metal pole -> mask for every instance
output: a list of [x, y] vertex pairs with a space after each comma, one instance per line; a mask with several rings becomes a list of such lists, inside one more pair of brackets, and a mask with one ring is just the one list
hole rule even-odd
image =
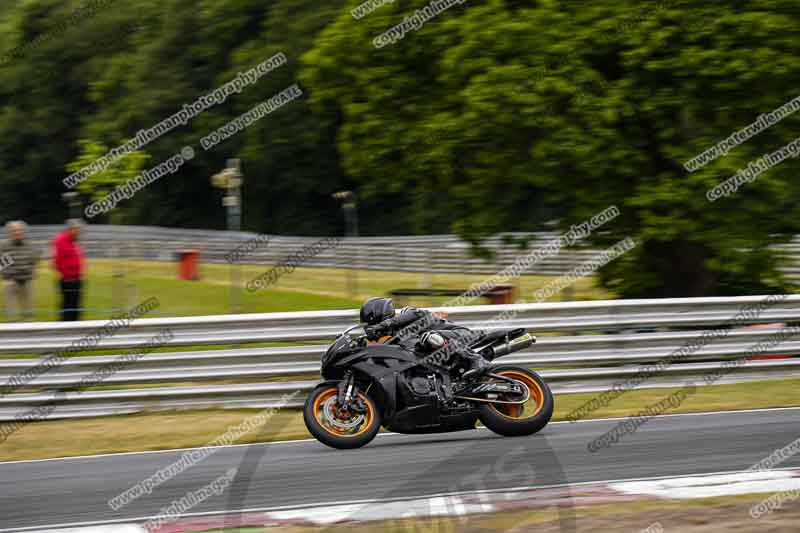
[[[212, 176], [211, 181], [212, 185], [225, 191], [222, 203], [226, 208], [227, 229], [231, 233], [232, 251], [239, 242], [232, 232], [239, 232], [241, 228], [241, 189], [243, 178], [241, 171], [239, 159], [229, 159], [226, 167], [223, 171]], [[229, 267], [230, 285], [230, 305], [232, 313], [237, 313], [241, 311], [241, 266], [238, 260], [232, 260]]]
[[[354, 255], [351, 267], [348, 271], [348, 293], [351, 298], [356, 298], [358, 294], [358, 269], [360, 266], [360, 260], [357, 242], [353, 239], [353, 245]], [[349, 238], [358, 237], [358, 227], [357, 210], [355, 200], [343, 204], [346, 226], [346, 233]]]
[[[345, 220], [345, 235], [350, 238], [358, 236], [358, 227], [357, 206], [355, 193], [351, 191], [341, 191], [333, 194], [333, 198], [341, 201]], [[357, 297], [358, 291], [358, 286], [357, 269], [360, 265], [359, 258], [359, 251], [356, 243], [353, 241], [354, 256], [346, 275], [347, 294], [352, 298]]]
[[[242, 176], [239, 159], [229, 159], [227, 165], [228, 169], [230, 169], [232, 178], [229, 182], [227, 206], [228, 210], [228, 225], [229, 231], [238, 232], [241, 230], [241, 190]], [[235, 314], [241, 312], [242, 307], [241, 302], [241, 266], [240, 261], [236, 260], [230, 263], [230, 292], [231, 312]], [[234, 242], [238, 243], [238, 239], [234, 237]]]

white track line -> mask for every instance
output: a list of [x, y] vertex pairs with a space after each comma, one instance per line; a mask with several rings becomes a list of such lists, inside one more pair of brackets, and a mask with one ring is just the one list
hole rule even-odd
[[[263, 513], [298, 510], [341, 505], [365, 505], [409, 501], [428, 498], [443, 498], [457, 496], [487, 494], [507, 492], [515, 492], [527, 490], [544, 490], [568, 487], [580, 487], [596, 485], [608, 485], [614, 483], [621, 483], [665, 480], [682, 477], [728, 475], [746, 473], [746, 469], [735, 471], [725, 471], [705, 472], [679, 476], [659, 476], [610, 480], [592, 481], [535, 486], [515, 487], [469, 491], [450, 492], [383, 499], [341, 501], [272, 507], [249, 508], [232, 510], [186, 513], [181, 515], [180, 519], [199, 517], [217, 516], [228, 514]], [[78, 522], [16, 528], [0, 529], [0, 533], [19, 531], [42, 531], [58, 528], [67, 528], [121, 524], [127, 524], [146, 521], [156, 517], [154, 515], [101, 521]], [[794, 471], [798, 470], [792, 468], [772, 469], [773, 472]]]
[[[196, 450], [204, 448], [201, 446], [196, 447], [160, 450], [150, 450], [130, 452], [116, 452], [104, 454], [60, 457], [54, 458], [7, 461], [0, 461], [0, 466], [8, 464], [43, 462], [52, 461], [61, 461], [135, 455], [170, 453]], [[742, 414], [765, 412], [791, 411], [800, 410], [800, 406], [794, 407], [764, 408], [722, 411], [664, 414], [655, 416], [654, 418], [668, 418], [698, 416]], [[240, 444], [224, 445], [215, 447], [222, 449], [252, 446], [264, 446], [313, 442], [318, 442], [313, 438]], [[568, 420], [551, 422], [547, 426], [557, 425], [605, 422], [625, 420], [629, 417], [611, 417], [605, 418], [582, 419], [574, 422]], [[397, 435], [412, 436], [404, 434], [389, 432], [382, 432], [375, 437], [399, 436]], [[478, 427], [477, 430], [486, 430], [486, 427]], [[430, 436], [437, 434], [426, 434]], [[424, 444], [425, 440], [419, 443]], [[462, 434], [465, 432], [456, 432]], [[443, 435], [448, 433], [439, 433]]]

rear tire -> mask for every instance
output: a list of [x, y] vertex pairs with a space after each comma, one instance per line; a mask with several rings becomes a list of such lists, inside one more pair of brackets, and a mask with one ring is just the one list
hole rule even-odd
[[367, 395], [359, 392], [358, 396], [366, 406], [367, 412], [362, 415], [338, 411], [335, 406], [337, 391], [336, 385], [329, 384], [318, 386], [309, 396], [305, 403], [303, 412], [305, 425], [309, 431], [317, 440], [326, 445], [338, 449], [350, 449], [362, 447], [372, 441], [379, 431], [381, 425], [380, 414], [374, 401]]
[[549, 422], [552, 416], [554, 405], [553, 395], [546, 383], [537, 373], [524, 368], [509, 366], [502, 366], [492, 369], [491, 373], [514, 379], [524, 384], [530, 392], [530, 400], [521, 408], [515, 405], [479, 403], [478, 410], [480, 419], [483, 424], [492, 431], [503, 436], [525, 436], [534, 434], [544, 428]]

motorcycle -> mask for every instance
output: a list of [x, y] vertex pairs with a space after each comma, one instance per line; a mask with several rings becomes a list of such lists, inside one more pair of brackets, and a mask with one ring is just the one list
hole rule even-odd
[[[363, 323], [346, 329], [326, 351], [321, 362], [322, 380], [311, 393], [304, 404], [304, 421], [310, 433], [323, 444], [338, 449], [350, 449], [362, 447], [372, 441], [382, 427], [393, 432], [409, 434], [448, 432], [474, 429], [478, 421], [495, 433], [505, 436], [522, 436], [534, 434], [546, 426], [551, 419], [554, 403], [553, 396], [547, 384], [537, 373], [523, 367], [504, 365], [491, 366], [472, 377], [460, 364], [444, 366], [428, 357], [420, 357], [402, 345], [398, 336], [379, 342], [369, 342]], [[481, 332], [467, 346], [490, 362], [500, 357], [534, 345], [536, 339], [522, 328], [508, 330]]]

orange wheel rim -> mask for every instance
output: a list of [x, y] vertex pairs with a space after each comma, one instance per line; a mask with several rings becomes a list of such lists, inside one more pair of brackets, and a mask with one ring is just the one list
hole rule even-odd
[[544, 393], [541, 387], [535, 380], [525, 373], [509, 370], [496, 372], [497, 375], [512, 379], [523, 384], [528, 389], [529, 395], [529, 399], [523, 404], [489, 404], [493, 409], [501, 415], [509, 419], [518, 420], [526, 419], [537, 415], [544, 408]]
[[521, 416], [524, 410], [522, 405], [502, 404], [498, 404], [496, 407], [501, 413], [509, 417], [513, 418], [517, 418]]
[[363, 402], [366, 407], [366, 412], [362, 415], [339, 409], [335, 406], [337, 395], [337, 387], [331, 387], [318, 395], [315, 399], [313, 405], [313, 415], [319, 426], [328, 432], [338, 437], [352, 438], [364, 434], [372, 425], [375, 415], [372, 405], [364, 394], [359, 391], [358, 396]]

